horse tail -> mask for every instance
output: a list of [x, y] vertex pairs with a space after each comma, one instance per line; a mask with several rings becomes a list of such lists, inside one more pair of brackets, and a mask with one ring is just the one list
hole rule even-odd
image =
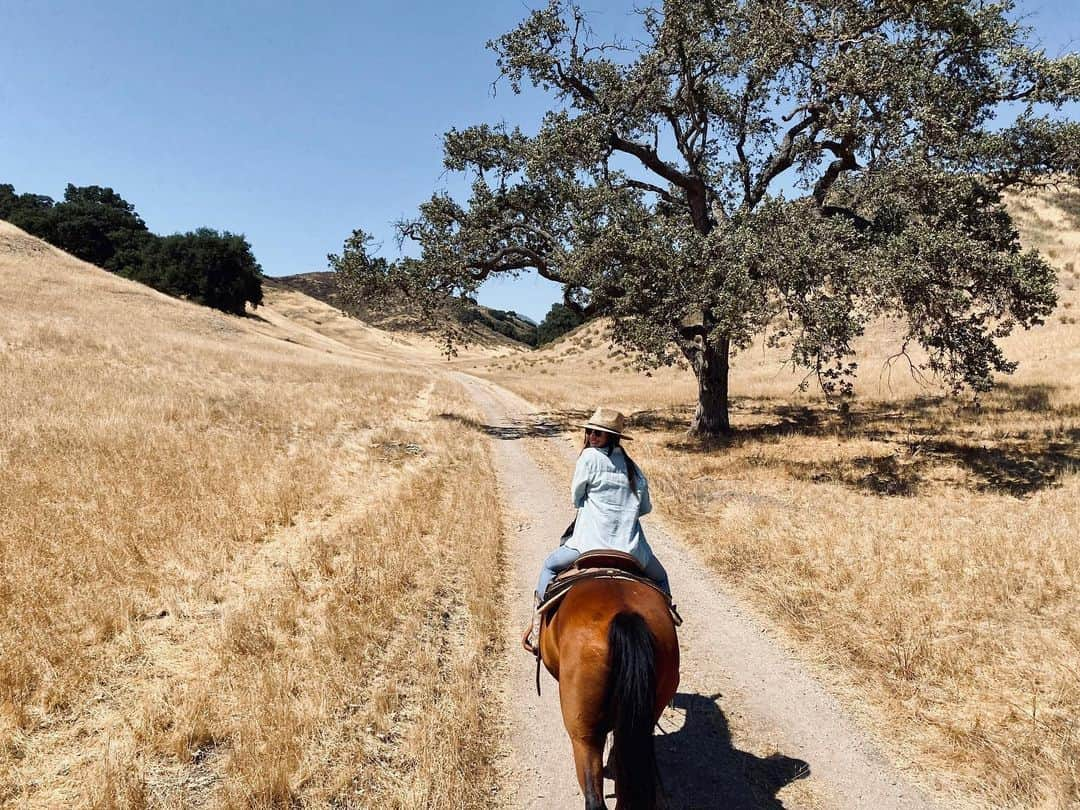
[[653, 734], [656, 681], [654, 638], [644, 618], [638, 613], [624, 611], [614, 616], [609, 629], [609, 656], [608, 709], [613, 721], [613, 744], [612, 753], [617, 801], [620, 810], [654, 810], [656, 799], [656, 767]]

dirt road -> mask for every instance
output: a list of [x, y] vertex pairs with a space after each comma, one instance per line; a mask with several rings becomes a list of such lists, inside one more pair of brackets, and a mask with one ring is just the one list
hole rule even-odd
[[[643, 521], [651, 544], [665, 564], [686, 623], [681, 627], [682, 678], [676, 701], [661, 720], [656, 746], [668, 808], [690, 810], [772, 808], [875, 808], [879, 810], [914, 810], [934, 807], [929, 798], [886, 762], [878, 750], [845, 714], [837, 700], [775, 641], [767, 624], [744, 607], [651, 517]], [[557, 685], [544, 671], [541, 698], [535, 694], [533, 660], [519, 648], [518, 637], [530, 614], [532, 590], [542, 561], [573, 516], [567, 492], [574, 451], [554, 427], [537, 422], [531, 404], [490, 382], [456, 373], [487, 418], [481, 429], [491, 436], [509, 525], [508, 562], [507, 677], [504, 698], [512, 749], [507, 756], [506, 777], [514, 808], [574, 808], [584, 804], [575, 780], [570, 746], [559, 714]], [[552, 460], [539, 466], [535, 458]]]

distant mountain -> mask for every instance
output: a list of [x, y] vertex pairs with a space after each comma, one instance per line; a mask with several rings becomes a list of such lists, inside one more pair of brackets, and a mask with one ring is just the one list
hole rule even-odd
[[[265, 277], [263, 283], [297, 291], [337, 308], [360, 320], [384, 330], [426, 333], [434, 330], [430, 324], [423, 323], [408, 314], [404, 306], [396, 306], [392, 303], [377, 307], [344, 305], [333, 272], [325, 271], [277, 277]], [[480, 305], [464, 298], [458, 320], [482, 343], [494, 338], [507, 339], [515, 343], [533, 346], [537, 345], [537, 324], [530, 319], [515, 312], [494, 309]]]

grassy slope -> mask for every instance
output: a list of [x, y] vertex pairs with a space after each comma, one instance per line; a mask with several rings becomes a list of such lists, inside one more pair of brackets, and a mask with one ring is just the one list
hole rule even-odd
[[[264, 280], [264, 288], [279, 291], [294, 291], [335, 308], [341, 307], [341, 298], [338, 292], [334, 272], [314, 272], [290, 276], [268, 278]], [[350, 308], [348, 314], [378, 329], [407, 336], [411, 339], [422, 333], [434, 334], [432, 327], [390, 303], [384, 301], [378, 309], [370, 308]], [[493, 319], [492, 310], [483, 306], [469, 304], [466, 306], [482, 318], [460, 328], [471, 343], [490, 352], [496, 350], [522, 350], [528, 348], [518, 340], [511, 339], [489, 327], [482, 319]], [[512, 318], [509, 322], [520, 338], [523, 331], [533, 331], [533, 326], [517, 318]]]
[[[441, 342], [434, 335], [405, 331], [388, 331], [345, 314], [331, 305], [298, 291], [269, 282], [264, 285], [264, 303], [250, 314], [257, 320], [266, 322], [269, 328], [262, 330], [267, 336], [331, 351], [342, 351], [344, 346], [357, 356], [375, 360], [391, 357], [402, 363], [437, 363], [446, 360]], [[523, 346], [500, 335], [492, 335], [485, 330], [483, 334], [474, 335], [477, 339], [458, 348], [458, 359], [464, 361], [514, 355], [523, 351]]]
[[758, 345], [737, 357], [732, 375], [734, 440], [707, 445], [686, 441], [684, 431], [697, 396], [689, 371], [665, 368], [648, 378], [634, 372], [629, 357], [606, 343], [602, 324], [586, 325], [542, 351], [465, 365], [550, 409], [549, 419], [570, 424], [600, 403], [632, 412], [633, 454], [650, 476], [660, 511], [727, 581], [788, 628], [804, 652], [819, 662], [899, 756], [964, 802], [996, 807], [1065, 807], [1080, 802], [1080, 620], [1080, 341], [1075, 314], [1080, 304], [1080, 228], [1060, 209], [1037, 197], [1014, 203], [1023, 237], [1059, 268], [1061, 303], [1045, 326], [1009, 338], [1006, 351], [1021, 367], [975, 411], [895, 369], [890, 380], [882, 364], [896, 349], [896, 327], [877, 323], [860, 345], [860, 398], [846, 420], [823, 405], [818, 395], [794, 390], [799, 378], [780, 366], [776, 354]]
[[90, 267], [0, 222], [0, 560], [0, 805], [118, 807], [394, 806], [486, 806], [492, 797], [495, 724], [485, 713], [495, 632], [499, 527], [482, 518], [497, 510], [487, 450], [460, 422], [438, 419], [439, 412], [471, 413], [458, 394], [415, 361], [431, 348], [345, 324], [330, 336], [286, 320], [285, 305], [273, 298], [258, 318], [236, 318], [172, 299]]

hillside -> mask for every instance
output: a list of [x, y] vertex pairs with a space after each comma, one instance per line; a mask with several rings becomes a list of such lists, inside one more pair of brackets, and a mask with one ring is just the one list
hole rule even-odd
[[[286, 340], [331, 351], [349, 350], [369, 358], [389, 357], [404, 363], [428, 363], [445, 362], [444, 346], [436, 333], [410, 331], [403, 322], [398, 322], [394, 329], [384, 329], [347, 314], [333, 305], [281, 284], [275, 279], [266, 279], [264, 283], [263, 305], [249, 313], [253, 320], [270, 324], [272, 333]], [[488, 330], [476, 328], [469, 333], [469, 343], [456, 346], [458, 361], [472, 361], [516, 354], [526, 349], [520, 344]], [[392, 318], [378, 319], [384, 325]]]
[[[344, 306], [333, 272], [314, 272], [289, 276], [269, 277], [264, 280], [264, 286], [294, 290], [338, 309], [344, 309], [355, 318], [386, 331], [416, 334], [431, 334], [435, 328], [409, 314], [404, 307], [388, 303], [373, 307]], [[489, 348], [506, 347], [526, 347], [536, 344], [536, 324], [514, 313], [494, 309], [463, 300], [458, 320], [469, 341]]]
[[[176, 299], [92, 267], [0, 221], [0, 592], [0, 805], [32, 808], [101, 807], [440, 806], [447, 791], [472, 808], [490, 803], [496, 723], [476, 708], [491, 701], [499, 531], [490, 457], [470, 426], [478, 417], [460, 391], [425, 366], [424, 346], [350, 321], [329, 326], [314, 301], [274, 300], [249, 317], [236, 317]], [[286, 304], [305, 308], [309, 322], [289, 322]], [[454, 633], [435, 632], [430, 613], [447, 617]]]
[[[434, 337], [377, 328], [293, 288], [268, 282], [264, 306], [240, 318], [194, 305], [96, 269], [0, 222], [0, 595], [0, 765], [0, 804], [34, 807], [504, 806], [499, 758], [507, 745], [496, 695], [511, 695], [527, 717], [532, 672], [510, 686], [498, 657], [507, 648], [504, 585], [509, 553], [498, 514], [529, 553], [540, 555], [565, 523], [565, 481], [581, 436], [568, 427], [601, 403], [630, 413], [631, 453], [649, 478], [656, 511], [643, 521], [652, 541], [668, 536], [695, 551], [669, 567], [690, 627], [713, 624], [714, 602], [689, 597], [692, 578], [716, 582], [771, 620], [780, 648], [803, 661], [900, 766], [957, 807], [1068, 807], [1080, 802], [1076, 606], [1080, 565], [1080, 291], [1080, 235], [1071, 198], [1035, 196], [1014, 201], [1026, 243], [1040, 248], [1060, 270], [1061, 305], [1044, 327], [1009, 338], [1007, 350], [1022, 366], [975, 409], [882, 364], [895, 344], [895, 324], [876, 324], [861, 345], [860, 397], [847, 414], [829, 408], [760, 344], [735, 358], [735, 438], [702, 444], [685, 438], [695, 385], [687, 369], [636, 373], [631, 356], [608, 345], [604, 322], [590, 323], [535, 353], [505, 343], [476, 344], [448, 367], [471, 369], [545, 406], [541, 415], [506, 414], [496, 423], [454, 382]], [[768, 734], [750, 741], [723, 675], [742, 662], [714, 659], [712, 671], [687, 667], [684, 687], [716, 711], [736, 769], [767, 766], [787, 751]], [[467, 384], [494, 401], [513, 402], [509, 392], [475, 380]], [[525, 611], [536, 565], [529, 563], [514, 606]], [[787, 806], [815, 806], [795, 784], [778, 798]], [[486, 437], [493, 437], [504, 479], [498, 490]]]

